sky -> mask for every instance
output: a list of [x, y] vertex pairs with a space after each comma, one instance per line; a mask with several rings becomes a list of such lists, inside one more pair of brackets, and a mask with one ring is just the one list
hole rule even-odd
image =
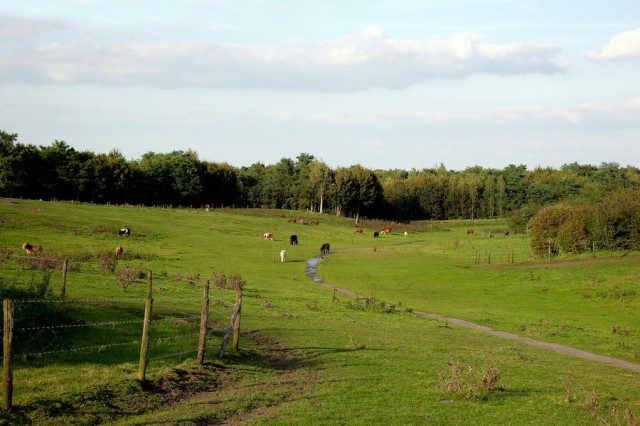
[[43, 146], [60, 139], [77, 148], [105, 152], [116, 149], [131, 159], [150, 151], [195, 150], [203, 160], [226, 162], [239, 166], [260, 162], [270, 164], [306, 151], [336, 167], [358, 163], [371, 168], [423, 168], [444, 164], [450, 170], [472, 166], [503, 167], [512, 163], [536, 167], [576, 162], [596, 164], [612, 161], [640, 168], [640, 0], [601, 1], [401, 0], [230, 0], [75, 0], [0, 0], [0, 129], [19, 134], [19, 141]]

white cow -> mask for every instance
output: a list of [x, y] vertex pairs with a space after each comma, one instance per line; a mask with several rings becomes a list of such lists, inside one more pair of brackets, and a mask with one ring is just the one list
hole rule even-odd
[[281, 263], [284, 263], [286, 259], [286, 254], [287, 254], [286, 250], [283, 249], [280, 253], [280, 257]]
[[405, 231], [404, 234], [405, 239], [407, 236], [408, 238], [409, 233], [408, 235], [408, 231]]

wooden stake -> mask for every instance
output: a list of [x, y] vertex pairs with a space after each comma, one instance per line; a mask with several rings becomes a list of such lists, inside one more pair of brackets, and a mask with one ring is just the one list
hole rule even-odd
[[143, 327], [139, 363], [139, 368], [137, 377], [139, 381], [145, 381], [146, 375], [146, 368], [148, 359], [149, 345], [150, 328], [152, 308], [153, 299], [152, 296], [152, 287], [153, 279], [152, 272], [148, 271], [148, 289], [145, 307]]
[[197, 361], [199, 365], [203, 365], [204, 363], [206, 343], [207, 323], [208, 319], [209, 299], [209, 295], [210, 281], [207, 279], [204, 284], [204, 292], [203, 296], [201, 317], [200, 326], [199, 344], [198, 355]]
[[67, 273], [68, 271], [68, 259], [64, 259], [63, 261], [62, 276], [62, 281], [61, 292], [60, 294], [61, 298], [65, 298], [66, 296]]
[[239, 349], [240, 325], [241, 321], [242, 296], [242, 289], [236, 291], [236, 308], [237, 314], [235, 320], [233, 324], [233, 347], [234, 351], [238, 351]]
[[13, 302], [10, 298], [3, 301], [3, 410], [8, 411], [12, 408], [13, 386], [12, 355], [13, 327], [14, 319], [13, 315], [14, 311]]
[[488, 253], [488, 264], [491, 264], [491, 250], [489, 250]]
[[223, 358], [225, 354], [229, 339], [233, 331], [233, 327], [235, 323], [237, 317], [239, 313], [238, 308], [238, 306], [236, 306], [230, 320], [229, 326], [225, 335], [222, 342], [219, 354], [219, 358]]
[[548, 261], [551, 262], [552, 258], [552, 254], [551, 245], [549, 245], [548, 248]]

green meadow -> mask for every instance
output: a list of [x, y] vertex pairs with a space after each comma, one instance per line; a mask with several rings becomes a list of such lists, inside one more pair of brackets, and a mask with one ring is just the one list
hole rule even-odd
[[[438, 424], [500, 423], [505, 424], [632, 424], [640, 413], [640, 375], [636, 372], [561, 355], [415, 315], [412, 310], [435, 312], [550, 342], [555, 342], [640, 363], [638, 296], [639, 254], [608, 251], [549, 260], [532, 258], [526, 236], [505, 237], [494, 230], [504, 226], [500, 221], [442, 222], [427, 232], [412, 232], [406, 239], [398, 230], [374, 240], [371, 229], [355, 237], [352, 221], [323, 215], [305, 215], [319, 220], [319, 227], [287, 222], [287, 218], [302, 212], [178, 210], [0, 199], [0, 273], [4, 297], [48, 299], [16, 310], [16, 343], [14, 412], [3, 414], [2, 421], [56, 424], [114, 422], [128, 424], [170, 423], [193, 424], [219, 423]], [[244, 280], [241, 350], [218, 360], [217, 352], [231, 312], [234, 293], [212, 288], [211, 322], [206, 365], [199, 368], [194, 362], [203, 280], [214, 273], [241, 274]], [[112, 251], [120, 244], [128, 257], [118, 262], [117, 271], [125, 266], [154, 272], [154, 302], [148, 384], [135, 382], [146, 282], [141, 278], [125, 288], [118, 284], [115, 273], [102, 269], [91, 253]], [[46, 254], [78, 259], [69, 272], [66, 301], [59, 300], [60, 270], [49, 275], [14, 260], [24, 242], [41, 243]], [[372, 300], [354, 301], [311, 282], [305, 275], [306, 261], [317, 254], [323, 242], [331, 242], [332, 253], [320, 263], [319, 274], [327, 281], [395, 306], [381, 305]], [[130, 238], [117, 237], [114, 232], [125, 225], [133, 230]], [[47, 314], [47, 323], [28, 326], [33, 316]], [[297, 234], [301, 244], [289, 247], [288, 235]], [[50, 332], [45, 325], [76, 324]], [[287, 249], [287, 262], [277, 261], [281, 249]], [[275, 233], [275, 241], [262, 240], [263, 232]], [[492, 230], [494, 237], [483, 238], [483, 230]], [[196, 284], [181, 280], [177, 276], [195, 278]], [[42, 290], [49, 283], [51, 294]]]

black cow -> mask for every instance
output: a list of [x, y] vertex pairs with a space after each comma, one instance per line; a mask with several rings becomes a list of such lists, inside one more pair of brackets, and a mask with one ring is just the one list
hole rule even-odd
[[378, 238], [380, 234], [378, 231], [375, 231], [373, 235], [375, 237], [373, 238]]
[[321, 253], [324, 254], [328, 254], [330, 251], [330, 244], [328, 243], [323, 243], [321, 247]]
[[290, 235], [290, 244], [293, 245], [298, 245], [298, 239], [297, 235], [293, 234], [294, 235]]
[[131, 231], [130, 228], [123, 228], [119, 230], [117, 235], [120, 236], [129, 236], [131, 235]]

